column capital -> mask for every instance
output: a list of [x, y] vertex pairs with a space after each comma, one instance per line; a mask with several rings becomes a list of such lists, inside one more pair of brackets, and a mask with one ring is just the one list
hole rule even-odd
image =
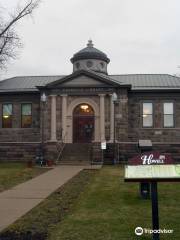
[[58, 97], [56, 96], [58, 95], [52, 94], [48, 96], [53, 98], [54, 97]]
[[103, 97], [107, 94], [97, 94], [101, 97]]
[[69, 95], [67, 94], [62, 94], [59, 96], [63, 97], [67, 97]]

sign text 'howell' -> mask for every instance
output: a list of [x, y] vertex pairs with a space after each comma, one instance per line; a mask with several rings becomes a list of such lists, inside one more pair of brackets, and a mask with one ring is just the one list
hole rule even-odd
[[166, 164], [173, 164], [174, 162], [171, 156], [172, 155], [167, 154], [163, 154], [155, 151], [150, 151], [152, 152], [145, 152], [130, 159], [128, 162], [129, 165], [154, 165], [159, 164], [157, 165]]

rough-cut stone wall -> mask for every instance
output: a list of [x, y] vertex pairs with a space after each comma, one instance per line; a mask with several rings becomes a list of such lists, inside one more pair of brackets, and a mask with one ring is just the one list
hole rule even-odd
[[[138, 147], [138, 142], [126, 142], [122, 143], [122, 142], [116, 144], [116, 154], [117, 160], [118, 158], [120, 162], [126, 162], [132, 157], [140, 153], [140, 151]], [[180, 163], [180, 143], [159, 143], [153, 142], [153, 145], [152, 150], [154, 151], [158, 151], [162, 153], [170, 153], [175, 161]], [[119, 155], [118, 153], [119, 151]]]
[[128, 103], [128, 94], [127, 89], [120, 89], [118, 92], [118, 100], [115, 104], [115, 139], [118, 141], [127, 141], [128, 139]]
[[40, 146], [40, 142], [39, 144], [37, 143], [0, 143], [0, 161], [26, 161], [35, 161], [35, 157]]
[[[119, 159], [125, 161], [139, 152], [138, 145], [138, 139], [151, 139], [153, 146], [153, 150], [157, 150], [161, 152], [167, 153], [171, 153], [175, 160], [180, 161], [180, 95], [177, 93], [132, 93], [132, 92], [127, 95], [128, 99], [120, 93], [119, 98], [123, 98], [120, 100], [116, 107], [116, 134], [116, 138], [118, 141], [117, 148], [119, 148]], [[142, 123], [142, 101], [152, 101], [153, 105], [154, 113], [154, 119], [153, 117], [154, 124], [152, 128], [143, 128]], [[163, 128], [163, 102], [174, 101], [174, 113], [175, 124], [174, 128]]]
[[[128, 118], [129, 118], [128, 125], [128, 137], [129, 141], [136, 141], [139, 139], [149, 139], [155, 142], [159, 142], [164, 143], [166, 142], [171, 143], [175, 143], [180, 142], [180, 95], [175, 93], [159, 93], [155, 94], [145, 93], [135, 93], [133, 94], [129, 94], [129, 102], [128, 107], [129, 111]], [[142, 123], [142, 103], [145, 99], [153, 102], [154, 114], [154, 126], [151, 128], [143, 128]], [[175, 124], [175, 128], [163, 128], [163, 103], [168, 101], [173, 101], [174, 103], [175, 115], [174, 113]]]
[[[125, 161], [129, 158], [138, 153], [138, 146], [137, 148], [138, 139], [148, 139], [152, 140], [154, 150], [158, 150], [162, 152], [167, 152], [172, 153], [176, 160], [180, 158], [180, 95], [177, 93], [147, 93], [129, 92], [126, 88], [122, 88], [117, 91], [118, 96], [118, 100], [115, 106], [115, 118], [116, 122], [115, 127], [116, 130], [115, 137], [120, 160]], [[40, 106], [40, 94], [5, 94], [0, 96], [0, 116], [2, 116], [2, 103], [13, 103], [13, 128], [7, 129], [2, 129], [2, 117], [0, 117], [0, 160], [23, 160], [33, 160], [37, 150], [41, 141], [42, 111], [42, 105]], [[49, 142], [50, 138], [51, 114], [51, 96], [48, 96], [48, 100], [44, 107], [44, 121], [46, 153], [46, 159], [56, 160], [57, 156], [57, 144]], [[142, 128], [142, 103], [145, 99], [153, 102], [154, 110], [154, 126], [151, 128]], [[175, 116], [175, 128], [163, 128], [163, 102], [174, 101]], [[21, 103], [32, 103], [32, 108], [33, 124], [32, 128], [21, 128]], [[57, 139], [61, 141], [62, 121], [62, 97], [57, 95], [56, 104], [57, 134]], [[108, 142], [110, 133], [110, 97], [107, 93], [105, 97], [105, 131], [106, 139]], [[89, 97], [99, 106], [99, 95]], [[69, 96], [67, 104], [68, 105], [75, 99], [79, 98], [79, 96]], [[69, 120], [72, 125], [72, 118]]]
[[45, 144], [45, 160], [48, 161], [46, 160], [51, 160], [55, 162], [56, 162], [58, 155], [58, 150], [60, 150], [58, 144], [54, 142], [49, 142]]
[[[8, 94], [0, 95], [0, 153], [0, 161], [22, 161], [35, 160], [36, 153], [39, 147], [41, 139], [40, 130], [40, 98], [39, 94], [32, 94], [34, 93], [29, 94], [22, 93], [20, 94]], [[13, 128], [2, 128], [2, 103], [13, 103]], [[21, 128], [21, 103], [32, 103], [32, 128]]]
[[[39, 94], [25, 94], [21, 93], [23, 94], [17, 94], [11, 95], [13, 94], [0, 95], [0, 142], [33, 142], [40, 141], [40, 98]], [[32, 103], [32, 128], [21, 128], [21, 103]], [[12, 103], [13, 105], [13, 127], [11, 128], [2, 128], [2, 104], [5, 103]]]

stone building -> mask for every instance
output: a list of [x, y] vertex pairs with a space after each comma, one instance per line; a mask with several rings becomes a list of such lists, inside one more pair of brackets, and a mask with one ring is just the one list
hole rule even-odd
[[171, 152], [176, 159], [178, 159], [180, 152], [180, 78], [166, 74], [144, 74], [108, 75], [108, 64], [110, 61], [106, 54], [93, 47], [91, 39], [85, 48], [76, 53], [71, 59], [73, 66], [73, 71], [70, 75], [64, 76], [24, 76], [7, 79], [0, 81], [0, 160], [29, 160], [34, 158], [42, 149], [46, 159], [65, 161], [74, 161], [86, 159], [96, 161], [100, 161], [102, 155], [100, 142], [107, 142], [107, 148], [104, 152], [104, 161], [111, 161], [115, 153], [117, 161], [123, 161], [134, 154], [138, 151], [137, 144], [139, 139], [150, 139], [153, 143], [153, 149], [157, 149], [163, 152]]

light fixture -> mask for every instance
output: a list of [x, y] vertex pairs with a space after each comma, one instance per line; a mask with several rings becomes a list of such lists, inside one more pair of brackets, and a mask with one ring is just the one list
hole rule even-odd
[[112, 100], [113, 102], [117, 101], [117, 97], [118, 98], [116, 93], [114, 92], [112, 95]]
[[80, 108], [85, 111], [88, 111], [86, 110], [90, 107], [87, 105], [81, 105]]
[[9, 115], [4, 115], [3, 118], [7, 119], [8, 117], [9, 119]]
[[47, 98], [46, 94], [44, 92], [41, 96], [41, 100], [42, 102], [46, 102]]

